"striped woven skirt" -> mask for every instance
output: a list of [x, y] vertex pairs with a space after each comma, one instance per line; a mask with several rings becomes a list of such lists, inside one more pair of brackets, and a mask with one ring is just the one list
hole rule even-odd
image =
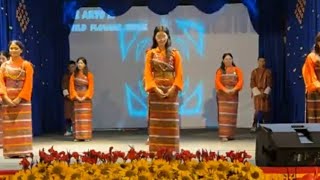
[[179, 105], [177, 93], [171, 97], [164, 98], [160, 98], [155, 92], [150, 92], [149, 95], [149, 121], [148, 119], [149, 125], [149, 152], [155, 152], [161, 149], [166, 149], [172, 151], [179, 152], [180, 129], [179, 124]]
[[238, 107], [238, 94], [230, 95], [223, 92], [218, 92], [217, 95], [218, 119], [219, 129], [218, 133], [220, 138], [226, 138], [233, 139], [235, 135], [237, 121]]
[[320, 123], [320, 93], [318, 92], [313, 92], [311, 93], [307, 93], [306, 98], [306, 122], [309, 123]]
[[86, 100], [82, 102], [75, 101], [74, 104], [74, 114], [75, 112], [74, 119], [74, 139], [77, 140], [91, 140], [92, 138], [92, 101], [90, 100]]
[[[2, 113], [1, 113], [0, 114], [0, 148], [4, 147], [3, 146], [3, 127], [2, 122], [3, 124], [2, 120], [3, 122], [2, 117]], [[1, 111], [1, 109], [0, 107], [0, 113]]]
[[2, 122], [3, 130], [3, 153], [5, 157], [26, 156], [30, 155], [32, 152], [32, 142], [33, 138], [32, 131], [32, 119], [31, 102], [25, 102], [22, 100], [19, 105], [14, 107], [10, 107], [7, 105], [3, 105], [3, 118]]

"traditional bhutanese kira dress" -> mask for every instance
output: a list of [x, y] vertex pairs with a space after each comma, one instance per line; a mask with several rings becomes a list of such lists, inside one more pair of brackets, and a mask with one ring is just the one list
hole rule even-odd
[[[220, 68], [217, 72], [215, 81], [217, 92], [217, 98], [219, 133], [219, 137], [224, 138], [233, 139], [235, 135], [236, 126], [237, 122], [238, 108], [238, 97], [239, 99], [238, 92], [242, 89], [243, 83], [243, 76], [241, 70], [237, 67], [227, 67], [224, 73]], [[222, 91], [228, 89], [233, 89], [234, 87], [237, 91], [233, 94], [228, 94]]]
[[0, 76], [1, 81], [5, 88], [4, 93], [6, 93], [9, 98], [13, 100], [17, 97], [21, 97], [21, 101], [19, 105], [11, 107], [6, 104], [3, 105], [3, 111], [2, 109], [3, 117], [3, 153], [5, 157], [24, 156], [32, 154], [32, 122], [31, 99], [33, 80], [33, 68], [30, 62], [24, 60], [20, 58], [14, 61], [8, 61], [4, 63], [1, 67]]
[[[92, 99], [94, 92], [94, 83], [93, 74], [89, 72], [87, 76], [81, 73], [80, 73], [75, 77], [74, 73], [70, 78], [70, 98], [74, 100], [74, 139], [77, 140], [91, 140], [92, 138]], [[75, 99], [76, 96], [82, 97], [86, 97], [85, 101], [80, 102]]]
[[[167, 58], [165, 51], [161, 51], [158, 47], [147, 51], [145, 65], [144, 78], [146, 91], [149, 92], [148, 101], [149, 113], [148, 117], [149, 127], [149, 152], [155, 152], [160, 149], [166, 149], [179, 152], [180, 127], [179, 116], [179, 110], [178, 91], [181, 91], [183, 86], [181, 57], [178, 51], [174, 49], [171, 50], [170, 58]], [[160, 88], [165, 94], [171, 86], [175, 85], [177, 90], [170, 97], [162, 98], [157, 95], [154, 90], [155, 87]]]
[[306, 88], [306, 122], [309, 123], [320, 123], [320, 91], [319, 93], [320, 87], [320, 57], [316, 54], [312, 52], [307, 57], [305, 61], [305, 63], [302, 70], [302, 73], [304, 80]]

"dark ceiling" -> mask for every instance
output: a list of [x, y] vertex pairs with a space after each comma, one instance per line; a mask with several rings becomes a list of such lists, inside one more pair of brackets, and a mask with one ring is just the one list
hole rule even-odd
[[[133, 0], [134, 2], [134, 6], [144, 6], [146, 5], [148, 0]], [[98, 5], [99, 0], [92, 0], [84, 6], [88, 7], [97, 7]], [[180, 4], [181, 5], [192, 5], [192, 2], [195, 0], [182, 0]], [[228, 0], [229, 2], [227, 3], [242, 3], [242, 1], [240, 0]]]

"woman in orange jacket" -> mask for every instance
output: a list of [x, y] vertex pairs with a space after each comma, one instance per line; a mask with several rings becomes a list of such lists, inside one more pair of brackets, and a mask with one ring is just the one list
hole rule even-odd
[[237, 121], [239, 92], [242, 88], [243, 84], [243, 74], [240, 68], [235, 65], [233, 61], [233, 57], [231, 53], [225, 53], [222, 57], [221, 67], [217, 70], [215, 80], [215, 85], [217, 93], [218, 120], [219, 128], [219, 136], [222, 141], [226, 141], [234, 139]]
[[88, 69], [87, 64], [87, 60], [83, 57], [81, 57], [76, 60], [77, 66], [75, 72], [71, 75], [70, 80], [69, 87], [70, 95], [70, 99], [74, 100], [74, 141], [83, 140], [88, 141], [92, 139], [92, 100], [94, 92], [94, 77], [92, 73]]

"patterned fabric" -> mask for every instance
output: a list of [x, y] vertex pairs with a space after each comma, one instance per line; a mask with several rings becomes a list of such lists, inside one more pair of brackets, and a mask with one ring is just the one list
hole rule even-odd
[[294, 12], [297, 19], [300, 25], [301, 24], [302, 24], [303, 19], [306, 6], [306, 0], [297, 0], [297, 2], [295, 12]]
[[[234, 138], [235, 134], [236, 126], [237, 122], [238, 106], [238, 93], [232, 94], [227, 94], [221, 91], [217, 92], [218, 113], [218, 117], [219, 131], [218, 133], [220, 138], [230, 138], [230, 139]], [[221, 79], [221, 83], [228, 89], [232, 89], [236, 85], [238, 81], [238, 77], [236, 73], [232, 72], [233, 73], [226, 73], [222, 74]]]
[[[180, 127], [179, 126], [179, 113], [178, 90], [170, 97], [162, 98], [158, 96], [155, 92], [150, 92], [148, 97], [149, 107], [149, 111], [148, 115], [149, 119], [149, 151], [154, 152], [160, 149], [164, 148], [179, 152]], [[162, 89], [165, 94], [172, 85], [173, 85], [174, 81], [174, 76], [175, 68], [173, 64], [174, 59], [172, 57], [168, 59], [160, 53], [154, 52], [151, 64], [154, 76], [155, 82], [158, 88]]]
[[[77, 140], [91, 140], [92, 138], [92, 101], [87, 99], [88, 100], [86, 100], [82, 102], [75, 101], [74, 104], [74, 133], [74, 138]], [[75, 86], [75, 90], [76, 90], [79, 97], [81, 97], [85, 96], [85, 94], [88, 88], [88, 81], [86, 76], [81, 77], [77, 76], [79, 77], [75, 77], [75, 82], [74, 80]]]
[[16, 10], [16, 17], [18, 22], [19, 22], [21, 29], [23, 33], [27, 30], [28, 25], [30, 21], [30, 20], [27, 9], [26, 5], [24, 0], [21, 0], [18, 5], [18, 6]]
[[2, 120], [3, 122], [2, 115], [2, 107], [0, 107], [0, 148], [4, 147], [3, 146], [3, 125], [1, 124], [3, 124]]
[[[64, 97], [64, 115], [65, 119], [72, 119], [73, 121], [74, 117], [73, 119], [74, 111], [73, 113], [74, 107], [74, 102], [67, 97]], [[62, 90], [68, 89], [69, 87], [69, 82], [71, 74], [69, 73], [65, 74], [64, 74], [62, 82]]]
[[318, 92], [313, 92], [311, 93], [307, 93], [306, 98], [306, 117], [307, 123], [320, 123], [320, 93]]
[[[3, 153], [5, 157], [20, 156], [29, 155], [32, 151], [32, 135], [31, 102], [28, 102], [22, 99], [19, 105], [14, 107], [10, 107], [4, 103], [3, 108]], [[7, 90], [7, 94], [10, 99], [15, 99], [23, 88], [25, 78], [26, 74], [23, 65], [20, 67], [16, 67], [12, 66], [7, 62], [4, 67], [4, 75], [5, 83]]]
[[[250, 87], [253, 88], [258, 88], [258, 89], [262, 94], [266, 89], [267, 87], [271, 88], [272, 86], [272, 77], [271, 72], [269, 69], [263, 68], [257, 68], [252, 72], [251, 77]], [[269, 94], [268, 96], [256, 95], [258, 96], [254, 96], [254, 107], [256, 111], [267, 112], [269, 112], [271, 108], [270, 98]]]

